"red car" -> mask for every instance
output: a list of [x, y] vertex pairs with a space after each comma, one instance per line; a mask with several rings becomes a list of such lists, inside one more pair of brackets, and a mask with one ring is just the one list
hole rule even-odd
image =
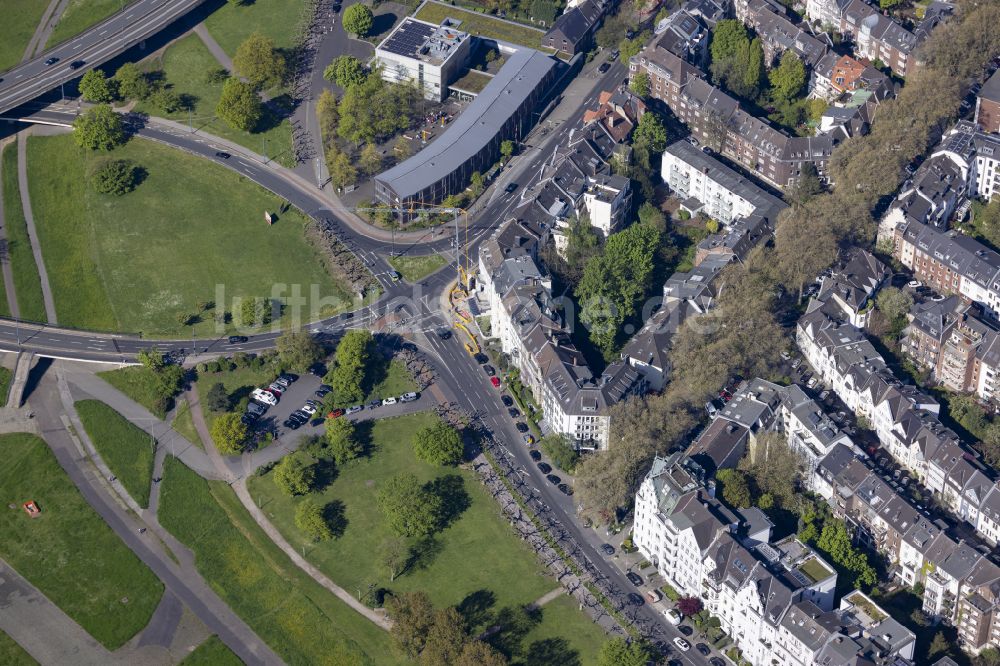
[[501, 383], [498, 377], [494, 376], [492, 376], [491, 378], [490, 376], [490, 381], [494, 388], [500, 388], [501, 384]]
[[337, 418], [343, 415], [344, 414], [344, 410], [340, 409], [335, 409], [327, 414], [327, 418]]

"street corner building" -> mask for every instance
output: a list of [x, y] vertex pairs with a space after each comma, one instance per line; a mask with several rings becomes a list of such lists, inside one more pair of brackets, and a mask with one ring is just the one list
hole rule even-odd
[[551, 93], [552, 85], [562, 68], [557, 60], [533, 49], [518, 49], [508, 56], [504, 65], [493, 79], [439, 137], [418, 153], [375, 178], [375, 197], [378, 202], [397, 208], [440, 203], [445, 197], [465, 190], [474, 172], [485, 172], [499, 160], [501, 143], [506, 140], [519, 141], [529, 132], [535, 121], [537, 108]]

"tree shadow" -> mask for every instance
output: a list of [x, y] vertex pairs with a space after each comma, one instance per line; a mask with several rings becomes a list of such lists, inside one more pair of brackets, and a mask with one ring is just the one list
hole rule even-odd
[[242, 386], [231, 392], [229, 397], [230, 401], [230, 405], [235, 405], [245, 398], [249, 398], [253, 391], [257, 387], [250, 385]]
[[313, 491], [321, 492], [331, 485], [335, 481], [339, 474], [339, 470], [333, 460], [329, 458], [323, 457], [318, 460], [315, 466], [315, 477]]
[[371, 458], [379, 450], [372, 435], [375, 422], [374, 420], [355, 421], [355, 439], [361, 446], [362, 450], [361, 457]]
[[471, 633], [476, 633], [477, 629], [488, 625], [492, 615], [492, 609], [496, 602], [496, 596], [491, 590], [481, 589], [467, 595], [455, 608], [464, 619]]
[[428, 536], [418, 541], [411, 546], [409, 552], [409, 559], [403, 571], [425, 569], [430, 566], [443, 549], [443, 544], [432, 536]]
[[458, 519], [464, 511], [468, 509], [471, 503], [471, 499], [464, 487], [464, 479], [457, 474], [446, 474], [427, 483], [427, 488], [442, 500], [442, 511], [440, 517], [440, 528], [444, 529]]
[[387, 356], [378, 350], [374, 350], [368, 364], [365, 369], [365, 374], [362, 384], [362, 388], [366, 395], [370, 395], [374, 389], [388, 377], [388, 371], [391, 360], [391, 356]]
[[179, 106], [182, 111], [193, 111], [196, 109], [199, 98], [198, 96], [187, 93], [181, 93], [178, 97]]
[[283, 121], [291, 115], [294, 110], [295, 105], [290, 95], [285, 94], [269, 100], [263, 104], [261, 117], [257, 124], [254, 128], [253, 133], [264, 133], [279, 126]]
[[529, 644], [522, 662], [526, 666], [580, 666], [581, 662], [578, 652], [572, 648], [566, 639], [557, 637], [535, 641]]
[[494, 619], [486, 641], [510, 659], [523, 654], [523, 640], [531, 630], [541, 622], [542, 616], [542, 609], [520, 606], [502, 608], [496, 615]]
[[377, 37], [391, 29], [397, 20], [397, 15], [391, 12], [385, 12], [387, 13], [374, 15], [373, 20], [372, 27], [369, 33], [370, 36]]
[[348, 524], [345, 512], [345, 505], [339, 500], [332, 500], [324, 506], [322, 511], [324, 520], [333, 534], [335, 538], [342, 536]]

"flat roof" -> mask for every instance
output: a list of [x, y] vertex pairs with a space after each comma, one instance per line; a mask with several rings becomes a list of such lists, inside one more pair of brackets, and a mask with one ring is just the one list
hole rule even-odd
[[446, 175], [452, 173], [489, 144], [503, 125], [557, 64], [556, 60], [538, 51], [530, 49], [522, 49], [513, 53], [493, 79], [437, 139], [414, 156], [379, 175], [376, 179], [404, 200], [433, 185]]
[[439, 64], [445, 61], [455, 52], [458, 45], [469, 38], [468, 34], [450, 26], [447, 20], [439, 26], [412, 18], [407, 16], [393, 32], [378, 45], [378, 50], [405, 57], [417, 59]]

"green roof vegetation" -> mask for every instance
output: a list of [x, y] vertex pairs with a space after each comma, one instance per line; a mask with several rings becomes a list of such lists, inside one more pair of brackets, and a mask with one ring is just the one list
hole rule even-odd
[[470, 69], [464, 76], [452, 83], [450, 87], [472, 93], [479, 93], [493, 78], [479, 71]]
[[542, 30], [518, 24], [484, 14], [428, 0], [414, 14], [414, 18], [438, 25], [446, 18], [461, 20], [458, 29], [476, 36], [509, 42], [541, 50], [541, 40], [544, 34]]
[[883, 612], [873, 603], [860, 593], [857, 593], [847, 598], [848, 601], [867, 615], [876, 623], [886, 619], [887, 615]]
[[808, 577], [815, 583], [824, 580], [834, 573], [830, 570], [816, 558], [811, 558], [799, 567], [799, 570]]

